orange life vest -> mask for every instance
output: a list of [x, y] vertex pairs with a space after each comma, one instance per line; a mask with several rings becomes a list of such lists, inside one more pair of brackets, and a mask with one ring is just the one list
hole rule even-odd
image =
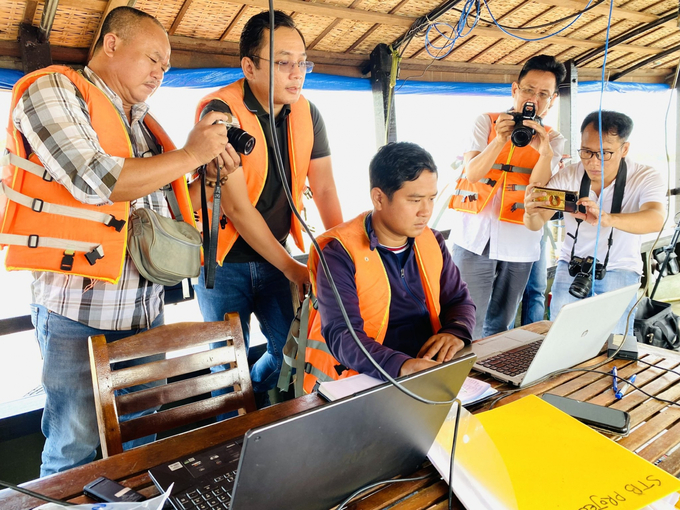
[[[389, 322], [389, 313], [391, 298], [391, 289], [388, 276], [379, 253], [370, 249], [370, 240], [365, 226], [366, 212], [356, 218], [333, 228], [316, 239], [321, 249], [332, 240], [338, 240], [351, 258], [355, 266], [355, 276], [360, 313], [364, 323], [364, 332], [381, 345], [384, 340]], [[308, 393], [313, 392], [317, 379], [321, 382], [349, 377], [358, 373], [350, 368], [345, 369], [331, 354], [321, 333], [321, 320], [319, 312], [310, 305], [308, 337], [305, 359], [304, 389]], [[443, 266], [443, 258], [439, 244], [433, 232], [427, 227], [415, 240], [414, 249], [433, 332], [437, 333], [441, 328], [439, 316], [441, 308], [440, 301], [440, 279]], [[319, 268], [319, 255], [312, 246], [308, 262], [308, 266], [314, 294], [316, 294], [316, 279]]]
[[[267, 143], [263, 129], [256, 115], [247, 108], [244, 102], [244, 79], [241, 79], [203, 98], [197, 107], [196, 118], [197, 123], [204, 107], [213, 99], [218, 99], [227, 103], [232, 113], [239, 121], [241, 128], [256, 138], [254, 150], [248, 156], [240, 155], [249, 198], [252, 205], [256, 205], [264, 188], [269, 168]], [[309, 102], [301, 95], [299, 100], [290, 106], [292, 112], [287, 116], [288, 128], [288, 144], [291, 173], [291, 190], [295, 206], [298, 211], [302, 211], [302, 200], [314, 142], [314, 134]], [[221, 264], [239, 235], [232, 223], [227, 221], [226, 226], [219, 232], [217, 254], [217, 262]], [[291, 234], [298, 248], [304, 250], [301, 226], [295, 215], [291, 211]]]
[[[23, 135], [15, 128], [10, 114], [7, 142], [8, 154], [4, 157], [0, 190], [0, 247], [9, 246], [5, 260], [6, 270], [24, 270], [58, 272], [116, 283], [120, 278], [126, 253], [128, 219], [130, 208], [129, 202], [119, 202], [108, 205], [86, 205], [75, 199], [65, 187], [53, 180], [34, 153], [28, 154]], [[26, 75], [12, 89], [11, 113], [26, 90], [37, 79], [51, 73], [63, 74], [75, 85], [87, 105], [93, 127], [104, 151], [113, 156], [128, 158], [134, 154], [127, 130], [116, 108], [104, 93], [79, 73], [65, 66], [51, 66]], [[195, 227], [186, 179], [180, 178], [172, 184], [183, 219]], [[143, 121], [166, 151], [175, 148], [169, 137], [148, 113]]]
[[[517, 147], [509, 140], [505, 145], [486, 176], [475, 183], [468, 182], [464, 172], [458, 180], [450, 202], [449, 207], [459, 211], [476, 214], [480, 212], [489, 204], [490, 200], [499, 188], [502, 192], [502, 199], [499, 220], [508, 222], [523, 224], [525, 190], [530, 181], [531, 173], [540, 156], [537, 150], [529, 145], [522, 147]], [[496, 131], [492, 127], [488, 139], [489, 144], [496, 136]], [[489, 113], [493, 125], [497, 119], [500, 113]], [[545, 126], [548, 133], [552, 128]]]

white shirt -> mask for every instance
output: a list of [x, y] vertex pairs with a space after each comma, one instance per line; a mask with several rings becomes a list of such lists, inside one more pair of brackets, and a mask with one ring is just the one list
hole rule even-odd
[[[661, 174], [652, 167], [636, 163], [626, 156], [627, 176], [621, 212], [626, 213], [638, 212], [643, 204], [653, 202], [662, 203], [665, 207], [667, 187]], [[630, 270], [642, 275], [641, 244], [641, 235], [629, 233], [613, 228], [613, 242], [610, 252], [607, 269]], [[570, 165], [559, 172], [550, 180], [549, 187], [578, 191], [585, 170], [581, 162]], [[597, 225], [593, 226], [581, 221], [574, 255], [583, 257], [594, 254], [597, 229]], [[565, 233], [575, 234], [577, 223], [573, 214], [564, 213], [565, 239], [558, 259], [570, 262], [573, 239]], [[600, 228], [597, 259], [600, 263], [604, 263], [607, 251], [607, 243], [612, 228]], [[615, 184], [616, 180], [604, 189], [602, 211], [611, 212]], [[588, 196], [599, 203], [599, 197], [591, 190]]]
[[[522, 224], [509, 223], [499, 219], [501, 204], [501, 193], [497, 190], [489, 203], [482, 211], [476, 214], [458, 211], [454, 211], [452, 233], [453, 243], [480, 256], [489, 242], [489, 259], [513, 262], [532, 262], [538, 260], [540, 256], [540, 242], [542, 235], [542, 231], [535, 232], [528, 229]], [[489, 115], [483, 114], [476, 119], [473, 131], [465, 152], [477, 151], [481, 152], [487, 147], [489, 135], [494, 126]], [[560, 134], [553, 130], [557, 134], [550, 142], [554, 155], [551, 164], [553, 174], [558, 170], [566, 139]]]

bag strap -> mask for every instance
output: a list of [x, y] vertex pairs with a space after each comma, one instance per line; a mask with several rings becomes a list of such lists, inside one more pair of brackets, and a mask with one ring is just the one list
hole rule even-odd
[[321, 342], [308, 339], [309, 311], [311, 298], [308, 294], [305, 299], [298, 309], [289, 331], [286, 343], [283, 349], [283, 360], [280, 376], [277, 385], [281, 391], [286, 391], [289, 389], [292, 376], [292, 369], [295, 369], [294, 389], [295, 397], [304, 396], [304, 390], [303, 386], [304, 382], [305, 362], [306, 349], [308, 345], [318, 348], [317, 344], [326, 345]]

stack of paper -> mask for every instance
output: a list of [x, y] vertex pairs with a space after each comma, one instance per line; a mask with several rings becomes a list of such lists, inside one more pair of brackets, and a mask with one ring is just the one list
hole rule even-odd
[[[330, 401], [337, 400], [344, 397], [349, 396], [384, 383], [384, 381], [364, 374], [360, 374], [335, 381], [320, 383], [318, 391], [324, 398]], [[463, 405], [467, 405], [479, 402], [497, 393], [497, 390], [491, 388], [490, 384], [479, 380], [467, 377], [457, 397], [462, 401]]]
[[[678, 498], [679, 480], [535, 396], [531, 395], [496, 409], [473, 416], [465, 411], [461, 418], [455, 458], [453, 490], [466, 508], [477, 510], [487, 509], [494, 510], [520, 509], [524, 510], [555, 509], [598, 510], [615, 507], [619, 510], [638, 510], [653, 504], [654, 509], [672, 509]], [[454, 409], [442, 428], [428, 456], [443, 477], [447, 481], [455, 413]]]

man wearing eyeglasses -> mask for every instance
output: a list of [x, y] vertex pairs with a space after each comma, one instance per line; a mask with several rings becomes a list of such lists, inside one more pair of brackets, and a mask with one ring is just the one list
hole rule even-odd
[[[241, 158], [242, 166], [229, 176], [223, 187], [222, 198], [223, 217], [220, 223], [216, 273], [214, 289], [206, 289], [202, 274], [196, 290], [202, 314], [206, 321], [222, 320], [226, 312], [239, 312], [245, 340], [248, 346], [250, 316], [254, 312], [267, 339], [267, 352], [251, 367], [251, 378], [259, 407], [268, 404], [267, 391], [275, 387], [282, 361], [282, 351], [294, 313], [289, 282], [295, 283], [301, 297], [309, 280], [306, 266], [294, 260], [285, 247], [290, 232], [297, 246], [304, 251], [300, 224], [291, 211], [275, 161], [275, 146], [270, 134], [269, 105], [270, 34], [268, 12], [262, 12], [249, 20], [243, 29], [240, 40], [241, 65], [245, 78], [203, 98], [197, 109], [197, 117], [207, 105], [230, 111], [239, 120], [241, 127], [257, 139], [253, 152]], [[315, 106], [300, 95], [305, 77], [313, 69], [313, 63], [308, 61], [304, 38], [288, 15], [275, 10], [273, 95], [275, 128], [287, 183], [298, 211], [302, 211], [302, 195], [308, 183], [325, 228], [330, 228], [342, 222], [342, 215], [333, 177], [329, 147], [323, 120]]]
[[484, 114], [477, 118], [464, 158], [464, 171], [457, 183], [450, 206], [456, 210], [453, 231], [458, 234], [454, 239], [453, 257], [476, 305], [476, 324], [473, 336], [475, 340], [506, 330], [513, 324], [518, 304], [528, 280], [533, 263], [540, 258], [541, 233], [527, 230], [522, 223], [525, 187], [531, 182], [547, 182], [558, 167], [565, 140], [558, 132], [534, 120], [523, 120], [523, 125], [536, 131], [530, 143], [523, 147], [516, 146], [510, 137], [516, 125], [512, 112], [523, 112], [526, 103], [533, 103], [537, 117], [546, 115], [556, 99], [558, 86], [566, 74], [565, 67], [551, 56], [539, 55], [528, 60], [523, 67], [516, 82], [512, 84], [513, 107], [509, 112]]
[[[581, 127], [580, 163], [570, 165], [559, 171], [550, 181], [549, 187], [568, 190], [585, 190], [582, 186], [590, 180], [589, 192], [578, 200], [584, 211], [565, 215], [565, 240], [562, 247], [552, 288], [551, 317], [555, 317], [563, 305], [580, 299], [570, 292], [574, 279], [569, 270], [570, 262], [594, 256], [600, 211], [600, 235], [597, 245], [597, 266], [605, 269], [603, 278], [598, 279], [602, 273], [599, 269], [591, 286], [595, 295], [639, 282], [643, 264], [640, 255], [641, 235], [657, 231], [662, 228], [665, 216], [666, 186], [660, 173], [651, 167], [637, 163], [627, 156], [630, 144], [627, 140], [633, 130], [633, 121], [620, 112], [602, 111], [602, 150], [600, 149], [599, 112], [595, 110], [586, 117]], [[533, 189], [536, 183], [529, 185], [525, 199], [524, 223], [530, 230], [539, 230], [555, 211], [539, 208], [546, 194]], [[620, 334], [625, 332], [626, 318], [634, 303], [633, 299], [614, 332]], [[622, 194], [619, 213], [613, 212], [618, 194]], [[631, 319], [627, 333], [633, 334], [633, 324]], [[601, 211], [599, 202], [601, 193], [603, 205]]]

